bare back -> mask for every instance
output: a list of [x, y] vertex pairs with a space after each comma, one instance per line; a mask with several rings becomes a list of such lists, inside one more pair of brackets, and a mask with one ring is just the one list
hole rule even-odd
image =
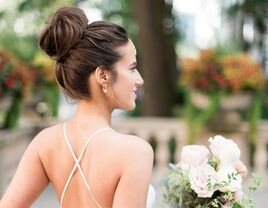
[[[100, 132], [93, 137], [86, 148], [84, 154], [79, 162], [80, 165], [86, 180], [91, 190], [92, 196], [88, 191], [86, 186], [78, 169], [74, 173], [66, 190], [63, 202], [63, 207], [112, 207], [117, 187], [124, 168], [129, 163], [128, 156], [134, 151], [139, 151], [139, 149], [135, 149], [148, 144], [134, 136], [128, 136], [120, 134], [111, 129], [106, 131]], [[44, 131], [46, 131], [43, 139], [40, 139], [39, 150], [41, 160], [48, 177], [55, 189], [59, 200], [60, 201], [67, 180], [75, 164], [74, 158], [73, 158], [65, 140], [62, 125], [60, 124]], [[84, 131], [79, 132], [74, 128], [67, 125], [66, 128], [66, 133], [77, 159], [80, 154], [87, 141], [88, 137], [99, 129], [87, 129]], [[146, 172], [150, 175], [150, 171]], [[96, 200], [100, 205], [96, 204]]]
[[[92, 139], [87, 147], [81, 160], [80, 164], [84, 177], [91, 189], [92, 195], [89, 192], [79, 171], [75, 171], [66, 190], [62, 207], [66, 208], [71, 207], [98, 207], [92, 196], [93, 196], [102, 208], [119, 208], [123, 207], [132, 208], [142, 208], [146, 207], [146, 203], [149, 185], [152, 172], [153, 152], [149, 144], [140, 138], [133, 136], [120, 134], [113, 130], [101, 132]], [[58, 125], [45, 129], [36, 136], [26, 150], [22, 158], [15, 174], [9, 186], [0, 202], [0, 207], [17, 208], [29, 208], [45, 188], [51, 182], [56, 192], [59, 202], [65, 186], [65, 185], [75, 164], [74, 159], [71, 154], [64, 138], [62, 123]], [[100, 128], [100, 127], [78, 129], [67, 125], [66, 132], [75, 155], [79, 155], [85, 144], [89, 136]]]

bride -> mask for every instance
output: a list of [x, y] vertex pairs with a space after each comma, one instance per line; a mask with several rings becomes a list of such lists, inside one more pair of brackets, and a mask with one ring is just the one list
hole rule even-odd
[[46, 187], [50, 183], [52, 184], [62, 207], [66, 208], [81, 207], [124, 208], [144, 208], [152, 202], [153, 190], [150, 184], [153, 160], [153, 151], [149, 144], [136, 136], [121, 134], [111, 128], [111, 114], [114, 109], [118, 108], [126, 110], [134, 110], [137, 89], [143, 85], [143, 80], [137, 70], [136, 55], [135, 47], [122, 27], [108, 22], [99, 21], [88, 24], [88, 20], [81, 9], [73, 7], [64, 7], [57, 10], [45, 26], [40, 36], [39, 45], [48, 55], [56, 61], [55, 73], [58, 84], [68, 98], [77, 100], [77, 110], [74, 116], [66, 122], [44, 129], [36, 136], [28, 147], [23, 156], [13, 179], [0, 202], [0, 208], [19, 208], [29, 207]]

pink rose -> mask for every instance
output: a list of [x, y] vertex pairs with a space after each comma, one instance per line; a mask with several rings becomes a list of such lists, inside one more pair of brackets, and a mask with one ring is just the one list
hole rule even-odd
[[210, 154], [209, 150], [204, 146], [202, 145], [187, 145], [183, 147], [181, 155], [181, 161], [180, 165], [183, 166], [197, 166], [201, 164], [207, 160]]
[[217, 172], [217, 184], [219, 185], [218, 190], [222, 192], [233, 192], [238, 191], [242, 189], [242, 178], [240, 174], [237, 174], [237, 172], [233, 166], [227, 165], [225, 166], [221, 166], [219, 170]]
[[209, 147], [213, 155], [220, 160], [221, 165], [229, 164], [233, 164], [237, 162], [239, 160], [240, 156], [240, 150], [236, 143], [232, 142], [234, 141], [230, 139], [227, 139], [219, 135], [209, 139], [210, 144]]
[[196, 194], [197, 192], [198, 197], [206, 198], [211, 197], [216, 189], [215, 190], [216, 176], [216, 172], [212, 166], [211, 166], [207, 163], [202, 163], [204, 164], [194, 167], [196, 166], [191, 166], [189, 173], [189, 180], [191, 185], [191, 189], [195, 191]]
[[241, 162], [243, 161], [238, 160], [240, 161], [237, 161], [234, 165], [235, 170], [240, 173], [241, 176], [246, 177], [248, 173], [247, 167]]

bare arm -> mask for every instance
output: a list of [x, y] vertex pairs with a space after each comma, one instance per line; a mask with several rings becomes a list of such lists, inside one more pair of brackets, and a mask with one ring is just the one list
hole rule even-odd
[[115, 193], [113, 204], [113, 208], [119, 208], [123, 207], [134, 208], [145, 208], [146, 206], [147, 195], [152, 173], [153, 156], [153, 152], [151, 146], [144, 142], [137, 145], [133, 145], [130, 150], [127, 150], [127, 155], [125, 155], [127, 159], [123, 159], [124, 155], [122, 155], [122, 159], [126, 161]]
[[38, 142], [37, 143], [38, 138], [35, 138], [28, 147], [24, 154], [22, 158], [15, 174], [11, 182], [4, 195], [0, 202], [0, 207], [3, 208], [19, 208], [17, 207], [23, 208], [30, 207], [35, 200], [45, 188], [48, 185], [49, 181], [46, 174], [41, 161], [39, 157], [37, 146]]

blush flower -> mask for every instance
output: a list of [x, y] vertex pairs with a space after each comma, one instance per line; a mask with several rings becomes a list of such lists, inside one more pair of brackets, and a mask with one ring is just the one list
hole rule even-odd
[[187, 145], [183, 147], [181, 155], [181, 161], [179, 165], [182, 169], [189, 169], [191, 165], [192, 166], [197, 166], [205, 162], [208, 158], [210, 154], [209, 150], [204, 146], [202, 145]]
[[218, 190], [222, 192], [233, 192], [240, 191], [242, 188], [242, 178], [240, 174], [231, 166], [221, 166], [221, 167], [217, 172], [217, 184], [219, 184], [219, 186]]
[[236, 143], [232, 142], [234, 141], [230, 139], [227, 139], [219, 135], [209, 139], [210, 144], [209, 147], [213, 155], [221, 161], [219, 162], [223, 165], [226, 164], [230, 164], [234, 165], [238, 160], [239, 162], [240, 154], [240, 150]]
[[233, 140], [225, 138], [221, 136], [216, 136], [209, 139], [209, 149], [201, 145], [188, 145], [183, 147], [180, 162], [176, 165], [170, 163], [170, 169], [164, 183], [165, 187], [164, 192], [164, 198], [167, 203], [173, 207], [213, 207], [231, 208], [238, 207], [246, 207], [253, 202], [252, 195], [252, 186], [256, 190], [260, 184], [260, 177], [252, 173], [253, 179], [248, 187], [248, 193], [243, 194], [242, 181], [242, 176], [245, 177], [248, 172], [246, 167], [240, 159], [240, 150]]
[[192, 166], [190, 169], [189, 174], [189, 180], [191, 185], [191, 189], [194, 190], [198, 197], [207, 198], [212, 196], [215, 190], [216, 177], [216, 173], [213, 167], [211, 166], [207, 163], [203, 163], [203, 164], [196, 167]]
[[240, 173], [241, 176], [246, 177], [248, 173], [247, 167], [241, 162], [243, 161], [238, 160], [240, 161], [237, 161], [234, 165], [235, 170]]

